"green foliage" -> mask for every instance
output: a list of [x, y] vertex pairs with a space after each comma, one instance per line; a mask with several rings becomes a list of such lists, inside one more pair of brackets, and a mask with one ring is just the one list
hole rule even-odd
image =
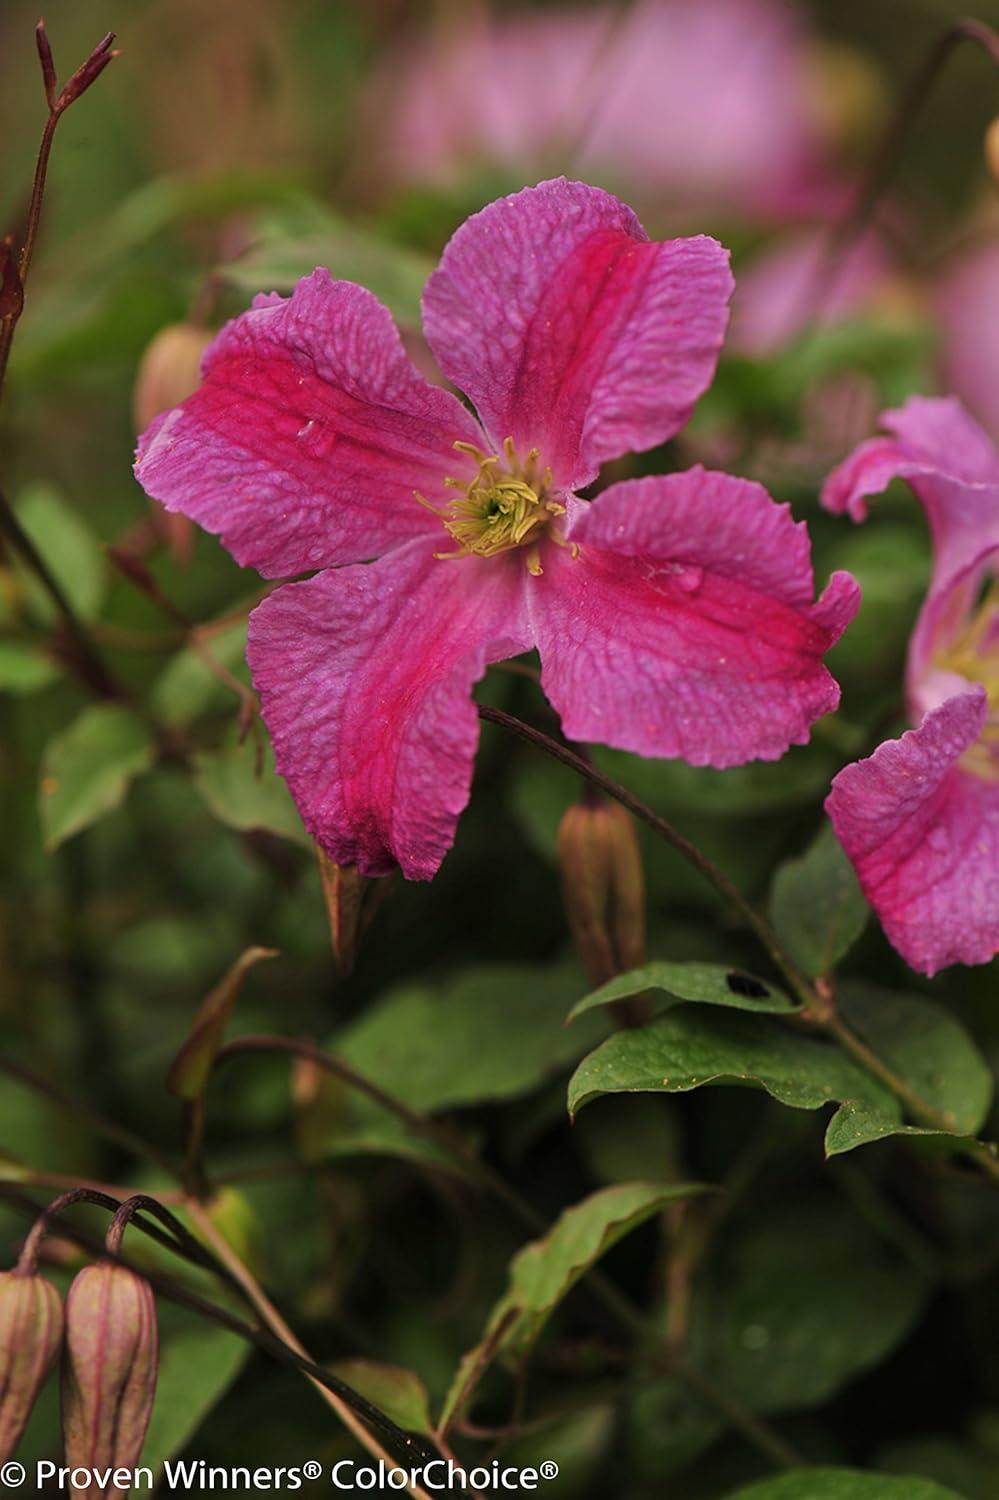
[[[56, 582], [77, 615], [86, 620], [96, 619], [106, 594], [106, 566], [98, 537], [61, 494], [48, 484], [34, 484], [23, 491], [18, 500], [17, 515], [19, 523], [45, 561]], [[19, 565], [26, 601], [32, 614], [41, 620], [51, 622], [56, 616], [55, 607], [47, 591], [22, 560]]]
[[855, 874], [830, 825], [825, 824], [805, 855], [782, 865], [775, 877], [771, 901], [771, 916], [777, 934], [789, 955], [806, 974], [812, 977], [828, 975], [861, 934], [866, 924], [869, 912]]
[[330, 1367], [330, 1371], [364, 1397], [405, 1431], [430, 1435], [432, 1428], [428, 1394], [421, 1380], [411, 1371], [397, 1366], [380, 1364], [360, 1359], [338, 1361]]
[[595, 1007], [651, 991], [663, 992], [667, 999], [656, 1003], [661, 1009], [688, 1001], [761, 1013], [791, 1014], [799, 1007], [776, 986], [740, 971], [713, 964], [654, 962], [617, 977], [577, 1002], [570, 1013], [571, 1020]]
[[246, 1363], [249, 1351], [243, 1339], [220, 1328], [190, 1323], [162, 1337], [155, 1404], [142, 1455], [142, 1462], [158, 1473], [164, 1461], [182, 1451], [202, 1426]]
[[253, 737], [240, 744], [232, 743], [198, 753], [195, 764], [193, 784], [218, 820], [238, 832], [259, 831], [271, 833], [311, 849], [312, 841], [303, 826], [285, 783], [274, 770], [273, 753], [269, 742]]
[[120, 806], [133, 779], [153, 763], [154, 746], [148, 730], [125, 705], [100, 705], [87, 709], [66, 729], [49, 742], [43, 755], [39, 793], [39, 809], [46, 847], [49, 851]]
[[462, 1360], [444, 1404], [440, 1425], [448, 1427], [486, 1365], [501, 1353], [515, 1359], [524, 1359], [556, 1308], [583, 1274], [624, 1236], [670, 1204], [709, 1191], [703, 1184], [620, 1183], [596, 1192], [582, 1202], [564, 1211], [548, 1234], [524, 1247], [511, 1261], [508, 1289], [491, 1311], [482, 1339]]
[[895, 1478], [847, 1469], [813, 1469], [802, 1472], [798, 1471], [742, 1488], [730, 1495], [727, 1500], [962, 1500], [956, 1493], [931, 1481], [911, 1477]]
[[773, 1020], [741, 1014], [714, 1013], [684, 1007], [665, 1015], [644, 1028], [618, 1032], [582, 1061], [570, 1081], [568, 1098], [570, 1114], [575, 1115], [585, 1104], [605, 1094], [640, 1092], [684, 1092], [711, 1083], [733, 1083], [762, 1088], [780, 1102], [797, 1109], [816, 1109], [834, 1100], [861, 1100], [883, 1109], [890, 1116], [894, 1108], [891, 1095], [832, 1044], [789, 1030]]

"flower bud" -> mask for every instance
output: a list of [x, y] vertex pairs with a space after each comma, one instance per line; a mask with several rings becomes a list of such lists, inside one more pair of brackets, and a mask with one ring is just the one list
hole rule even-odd
[[200, 367], [202, 354], [213, 336], [210, 331], [196, 324], [176, 323], [165, 326], [154, 337], [142, 355], [133, 394], [133, 410], [136, 430], [141, 433], [163, 412], [179, 404], [196, 391], [200, 383]]
[[63, 1314], [60, 1296], [54, 1285], [37, 1275], [9, 1271], [0, 1273], [0, 1463], [8, 1460], [15, 1451], [35, 1401], [59, 1352], [63, 1330]]
[[[153, 1406], [158, 1366], [158, 1342], [154, 1295], [148, 1283], [126, 1267], [107, 1260], [84, 1268], [72, 1282], [66, 1301], [66, 1326], [62, 1378], [62, 1422], [67, 1467], [100, 1471], [134, 1468], [138, 1463]], [[129, 1492], [112, 1484], [100, 1489], [96, 1482], [71, 1490], [75, 1500], [95, 1500], [99, 1496], [122, 1497]]]
[[645, 954], [645, 904], [643, 868], [634, 825], [626, 810], [614, 802], [596, 804], [576, 803], [565, 811], [556, 842], [561, 869], [563, 899], [569, 925], [588, 975], [594, 984], [602, 984], [617, 974], [642, 964]]
[[[157, 416], [182, 402], [196, 390], [200, 383], [200, 365], [203, 352], [213, 335], [209, 330], [192, 323], [175, 323], [162, 328], [147, 347], [140, 362], [133, 394], [133, 413], [137, 432], [143, 433]], [[166, 510], [154, 503], [157, 526], [176, 560], [181, 563], [189, 560], [194, 540], [193, 523], [185, 516]]]

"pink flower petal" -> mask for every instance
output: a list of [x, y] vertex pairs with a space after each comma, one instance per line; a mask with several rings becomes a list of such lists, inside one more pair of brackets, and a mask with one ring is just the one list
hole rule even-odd
[[830, 475], [823, 490], [822, 503], [829, 511], [847, 512], [859, 522], [867, 516], [866, 497], [884, 490], [893, 479], [904, 478], [924, 506], [934, 541], [933, 579], [910, 646], [907, 683], [911, 704], [921, 714], [937, 697], [930, 681], [934, 654], [962, 627], [984, 573], [993, 566], [999, 543], [999, 456], [986, 434], [953, 398], [911, 397], [902, 409], [885, 413], [881, 421], [895, 436], [874, 438], [864, 443]]
[[384, 875], [399, 865], [409, 879], [430, 879], [453, 841], [456, 822], [468, 799], [479, 726], [469, 691], [489, 662], [517, 654], [530, 644], [523, 605], [523, 562], [518, 558], [439, 560], [433, 556], [436, 539], [409, 542], [378, 562], [324, 572], [309, 581], [283, 586], [261, 603], [251, 616], [247, 657], [274, 745], [278, 769], [288, 782], [306, 827], [336, 863], [356, 864], [365, 875]]
[[984, 779], [960, 766], [960, 758], [979, 736], [986, 720], [987, 702], [983, 689], [972, 689], [946, 700], [898, 740], [884, 742], [870, 757], [847, 767], [835, 777], [825, 808], [891, 943], [912, 967], [929, 975], [952, 963], [980, 964], [989, 961], [999, 948], [999, 781]]
[[205, 353], [202, 388], [181, 406], [157, 420], [140, 441], [137, 477], [151, 496], [217, 534], [239, 562], [272, 577], [373, 557], [416, 535], [439, 529], [437, 521], [413, 499], [413, 488], [440, 499], [443, 476], [455, 472], [454, 440], [482, 443], [481, 430], [455, 396], [427, 384], [406, 355], [389, 312], [368, 291], [316, 269], [288, 299], [267, 296], [226, 327]]
[[444, 373], [471, 398], [496, 447], [511, 436], [521, 453], [537, 445], [560, 487], [579, 488], [594, 479], [603, 460], [656, 446], [677, 431], [712, 378], [723, 337], [732, 282], [724, 249], [707, 236], [652, 244], [631, 210], [600, 189], [558, 179], [495, 202], [467, 221], [453, 236], [423, 295], [426, 336]]
[[550, 544], [543, 557], [544, 574], [530, 583], [529, 601], [543, 667], [542, 684], [571, 738], [723, 769], [752, 759], [778, 759], [792, 743], [806, 742], [812, 721], [837, 707], [839, 689], [821, 661], [857, 609], [860, 591], [848, 574], [836, 574], [820, 602], [812, 604], [812, 579], [806, 532], [755, 483], [697, 469], [684, 473], [624, 482], [604, 491], [573, 525], [571, 536], [581, 546], [578, 558]]

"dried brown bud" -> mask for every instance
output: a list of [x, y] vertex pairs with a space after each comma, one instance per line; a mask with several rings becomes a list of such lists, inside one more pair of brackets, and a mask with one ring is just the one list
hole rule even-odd
[[63, 1333], [63, 1314], [60, 1296], [55, 1286], [38, 1275], [9, 1271], [0, 1273], [0, 1462], [5, 1462], [15, 1451], [39, 1392], [58, 1355]]
[[[154, 1297], [148, 1282], [124, 1266], [105, 1260], [84, 1268], [73, 1281], [66, 1300], [66, 1324], [62, 1379], [62, 1422], [67, 1467], [104, 1472], [137, 1466], [153, 1406], [158, 1366], [158, 1339]], [[71, 1490], [75, 1500], [97, 1500], [97, 1496], [125, 1496], [129, 1492], [111, 1483], [101, 1489], [95, 1483]]]
[[569, 925], [588, 975], [595, 984], [602, 984], [617, 974], [642, 964], [645, 954], [645, 907], [644, 876], [635, 828], [627, 811], [616, 803], [607, 802], [594, 805], [579, 803], [567, 808], [559, 829], [557, 845], [562, 877], [563, 898]]

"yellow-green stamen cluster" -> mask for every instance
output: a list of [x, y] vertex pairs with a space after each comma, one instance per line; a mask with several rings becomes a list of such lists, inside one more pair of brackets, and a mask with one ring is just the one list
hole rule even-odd
[[458, 545], [458, 550], [436, 554], [443, 558], [473, 556], [488, 557], [514, 548], [527, 547], [527, 567], [532, 574], [542, 573], [538, 544], [545, 533], [561, 545], [570, 545], [552, 523], [565, 514], [565, 506], [551, 496], [553, 481], [551, 468], [539, 469], [540, 450], [532, 448], [521, 463], [511, 437], [503, 443], [503, 454], [489, 454], [470, 443], [456, 442], [454, 448], [475, 460], [478, 469], [471, 481], [447, 478], [444, 485], [461, 492], [445, 506], [437, 507], [416, 491], [418, 501], [439, 516]]
[[981, 602], [971, 616], [964, 630], [936, 658], [936, 665], [984, 687], [988, 698], [988, 718], [979, 740], [962, 756], [962, 763], [977, 775], [991, 779], [999, 779], [999, 581], [993, 581]]

